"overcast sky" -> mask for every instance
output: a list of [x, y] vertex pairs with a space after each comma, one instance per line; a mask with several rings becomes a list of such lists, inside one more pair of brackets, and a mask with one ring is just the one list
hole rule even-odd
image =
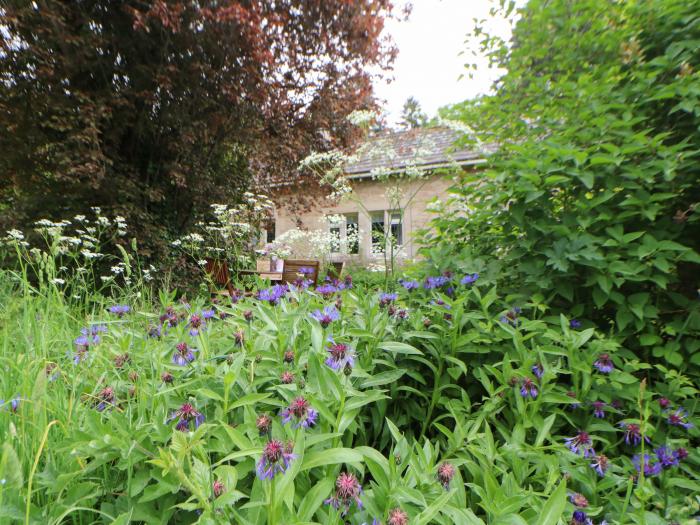
[[[375, 84], [375, 93], [379, 99], [386, 101], [385, 109], [390, 123], [395, 123], [399, 118], [403, 104], [410, 95], [417, 98], [425, 112], [432, 118], [439, 107], [468, 99], [487, 92], [493, 80], [500, 74], [485, 67], [485, 62], [473, 79], [469, 78], [464, 65], [471, 57], [465, 42], [466, 33], [471, 29], [473, 18], [489, 19], [489, 25], [502, 34], [509, 34], [508, 23], [503, 20], [494, 20], [489, 17], [489, 9], [492, 5], [492, 0], [412, 0], [413, 10], [408, 21], [402, 22], [389, 20], [386, 31], [392, 35], [400, 53], [394, 64], [394, 71], [388, 74], [395, 79], [391, 82], [381, 81]], [[397, 0], [400, 7], [405, 0]], [[460, 80], [462, 74], [466, 75]]]

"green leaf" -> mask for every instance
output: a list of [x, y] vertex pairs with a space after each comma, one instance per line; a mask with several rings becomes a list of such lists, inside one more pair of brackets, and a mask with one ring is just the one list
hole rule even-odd
[[296, 517], [301, 521], [310, 521], [317, 510], [322, 504], [324, 500], [328, 497], [333, 490], [334, 486], [334, 479], [327, 477], [315, 483], [313, 487], [303, 498], [297, 510]]
[[353, 449], [345, 448], [334, 448], [332, 449], [322, 450], [309, 453], [304, 456], [303, 462], [300, 470], [303, 471], [320, 466], [347, 463], [361, 463], [363, 459], [363, 455], [359, 452]]
[[539, 514], [535, 525], [557, 525], [558, 522], [563, 513], [566, 506], [566, 483], [563, 479], [556, 489], [552, 493]]
[[452, 491], [446, 491], [416, 517], [415, 522], [419, 525], [424, 525], [430, 522], [440, 511], [449, 500], [454, 492]]
[[393, 341], [388, 341], [382, 343], [378, 345], [379, 348], [390, 352], [399, 354], [416, 355], [423, 355], [423, 353], [419, 350], [413, 346], [405, 343]]

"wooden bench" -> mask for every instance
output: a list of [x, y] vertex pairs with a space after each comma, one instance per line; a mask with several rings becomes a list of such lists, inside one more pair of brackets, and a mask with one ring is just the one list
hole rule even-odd
[[[304, 278], [310, 280], [314, 286], [317, 284], [319, 276], [320, 264], [319, 260], [292, 260], [288, 259], [284, 261], [284, 265], [282, 277], [282, 282], [287, 283], [293, 283], [303, 275]], [[302, 268], [308, 268], [312, 270], [312, 272], [305, 274], [300, 273]]]

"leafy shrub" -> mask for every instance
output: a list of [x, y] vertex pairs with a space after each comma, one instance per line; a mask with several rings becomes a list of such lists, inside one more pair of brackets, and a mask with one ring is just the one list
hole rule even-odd
[[493, 97], [451, 108], [445, 114], [474, 126], [481, 142], [498, 143], [498, 151], [489, 159], [485, 170], [467, 174], [455, 189], [450, 208], [435, 220], [427, 255], [441, 271], [470, 260], [474, 268], [497, 282], [501, 293], [549, 305], [551, 314], [573, 315], [593, 321], [602, 330], [618, 334], [640, 355], [697, 374], [700, 366], [700, 307], [697, 276], [700, 260], [700, 224], [697, 155], [700, 142], [698, 3], [683, 1], [615, 2], [592, 0], [578, 2], [534, 0], [522, 10], [510, 50], [488, 35], [479, 38], [494, 60], [507, 69]]

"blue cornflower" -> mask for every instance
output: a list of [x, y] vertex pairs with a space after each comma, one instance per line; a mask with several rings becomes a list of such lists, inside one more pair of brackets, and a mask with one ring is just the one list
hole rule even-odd
[[335, 370], [339, 370], [347, 368], [352, 368], [354, 365], [355, 352], [348, 345], [341, 343], [336, 343], [333, 339], [329, 337], [330, 346], [327, 349], [329, 356], [325, 362], [326, 365]]
[[403, 288], [410, 291], [416, 289], [420, 288], [420, 284], [418, 281], [412, 280], [408, 280], [400, 279], [399, 282]]
[[519, 323], [518, 316], [521, 312], [521, 308], [516, 306], [507, 312], [502, 316], [501, 315], [500, 321], [505, 324], [510, 324], [513, 326], [518, 326]]
[[657, 475], [661, 472], [662, 468], [661, 464], [651, 461], [651, 457], [649, 454], [645, 454], [642, 462], [642, 458], [640, 455], [636, 455], [631, 459], [637, 471], [640, 472], [642, 467], [644, 470], [644, 475], [648, 477]]
[[609, 374], [614, 370], [614, 365], [608, 353], [604, 353], [599, 355], [597, 360], [593, 363], [594, 367], [602, 373]]
[[[632, 423], [628, 423], [621, 421], [618, 425], [624, 432], [624, 437], [625, 443], [629, 445], [636, 446], [641, 442], [642, 438], [641, 428], [638, 424]], [[649, 437], [645, 436], [644, 438], [647, 443], [651, 442], [650, 441]]]
[[97, 398], [98, 403], [95, 409], [101, 412], [108, 408], [114, 406], [114, 402], [115, 396], [113, 388], [108, 386], [103, 389], [98, 393]]
[[565, 441], [566, 446], [575, 454], [582, 454], [584, 458], [594, 456], [595, 454], [589, 434], [584, 431], [580, 431], [577, 435], [571, 438], [566, 438]]
[[384, 307], [390, 304], [394, 301], [397, 300], [398, 296], [396, 293], [382, 293], [379, 297], [379, 305], [380, 307]]
[[325, 500], [324, 503], [332, 506], [337, 510], [343, 508], [341, 515], [344, 516], [349, 512], [350, 508], [353, 503], [361, 510], [363, 506], [360, 496], [362, 493], [362, 488], [356, 477], [352, 474], [342, 471], [336, 480], [336, 491], [335, 495]]
[[324, 307], [323, 311], [317, 310], [310, 314], [310, 316], [318, 321], [324, 328], [340, 318], [340, 313], [334, 305]]
[[188, 325], [191, 327], [189, 332], [191, 336], [195, 337], [199, 334], [200, 330], [206, 326], [206, 322], [202, 316], [197, 314], [192, 314], [189, 319]]
[[206, 321], [211, 320], [216, 318], [216, 313], [215, 309], [211, 308], [213, 309], [208, 309], [202, 310], [201, 315], [202, 319]]
[[693, 424], [686, 420], [687, 416], [687, 411], [681, 407], [680, 407], [674, 411], [669, 413], [667, 420], [668, 424], [674, 426], [678, 426], [682, 427], [686, 429], [693, 427]]
[[537, 398], [538, 392], [537, 387], [533, 380], [529, 378], [524, 378], [522, 382], [520, 392], [521, 396], [525, 398], [530, 397], [533, 399]]
[[172, 362], [176, 365], [181, 366], [185, 366], [196, 358], [194, 353], [198, 350], [189, 347], [185, 342], [181, 342], [176, 345], [176, 350], [172, 357]]
[[572, 516], [572, 519], [570, 523], [572, 525], [592, 525], [592, 520], [587, 516], [585, 512], [580, 510], [575, 510]]
[[541, 379], [544, 373], [544, 372], [543, 368], [541, 364], [536, 364], [532, 366], [531, 370], [534, 375], [539, 379]]
[[320, 294], [326, 299], [335, 293], [339, 291], [338, 286], [330, 283], [326, 283], [316, 287], [315, 291]]
[[260, 290], [257, 297], [259, 300], [268, 302], [272, 305], [276, 305], [279, 301], [289, 290], [288, 286], [284, 285], [275, 285], [268, 289]]
[[285, 445], [280, 441], [272, 439], [265, 446], [261, 457], [257, 464], [256, 472], [259, 478], [263, 480], [268, 479], [273, 479], [275, 475], [279, 473], [284, 474], [291, 464], [291, 463], [297, 456], [292, 453], [293, 447], [291, 441]]
[[475, 273], [470, 275], [469, 274], [465, 275], [460, 281], [460, 284], [465, 285], [469, 285], [475, 283], [479, 278], [479, 273]]
[[679, 461], [672, 451], [665, 446], [661, 446], [654, 451], [662, 468], [665, 469], [671, 468], [678, 465]]
[[183, 432], [197, 429], [204, 421], [204, 415], [195, 409], [191, 403], [184, 403], [179, 409], [172, 414], [167, 422], [177, 419], [176, 429]]
[[604, 476], [606, 471], [609, 467], [609, 461], [606, 455], [601, 454], [594, 457], [593, 461], [590, 465], [600, 476]]
[[130, 312], [130, 306], [126, 305], [114, 305], [108, 308], [109, 312], [118, 316], [118, 317], [122, 317], [126, 314]]
[[298, 427], [308, 428], [314, 426], [318, 417], [317, 411], [311, 407], [309, 402], [304, 397], [300, 396], [293, 400], [291, 404], [281, 412], [283, 425], [295, 420], [294, 428], [300, 428]]
[[605, 407], [608, 405], [604, 402], [600, 401], [596, 401], [592, 403], [592, 404], [594, 412], [594, 417], [599, 418], [605, 418]]
[[18, 413], [17, 412], [19, 408], [21, 399], [19, 394], [6, 403], [4, 399], [0, 399], [0, 408], [5, 409], [7, 404], [9, 406], [9, 410], [14, 413]]
[[581, 327], [583, 325], [582, 324], [579, 320], [575, 319], [571, 319], [569, 323], [569, 326], [570, 328], [575, 330]]
[[425, 289], [433, 289], [442, 287], [449, 283], [450, 279], [446, 276], [440, 275], [442, 276], [433, 276], [427, 277], [423, 285]]

